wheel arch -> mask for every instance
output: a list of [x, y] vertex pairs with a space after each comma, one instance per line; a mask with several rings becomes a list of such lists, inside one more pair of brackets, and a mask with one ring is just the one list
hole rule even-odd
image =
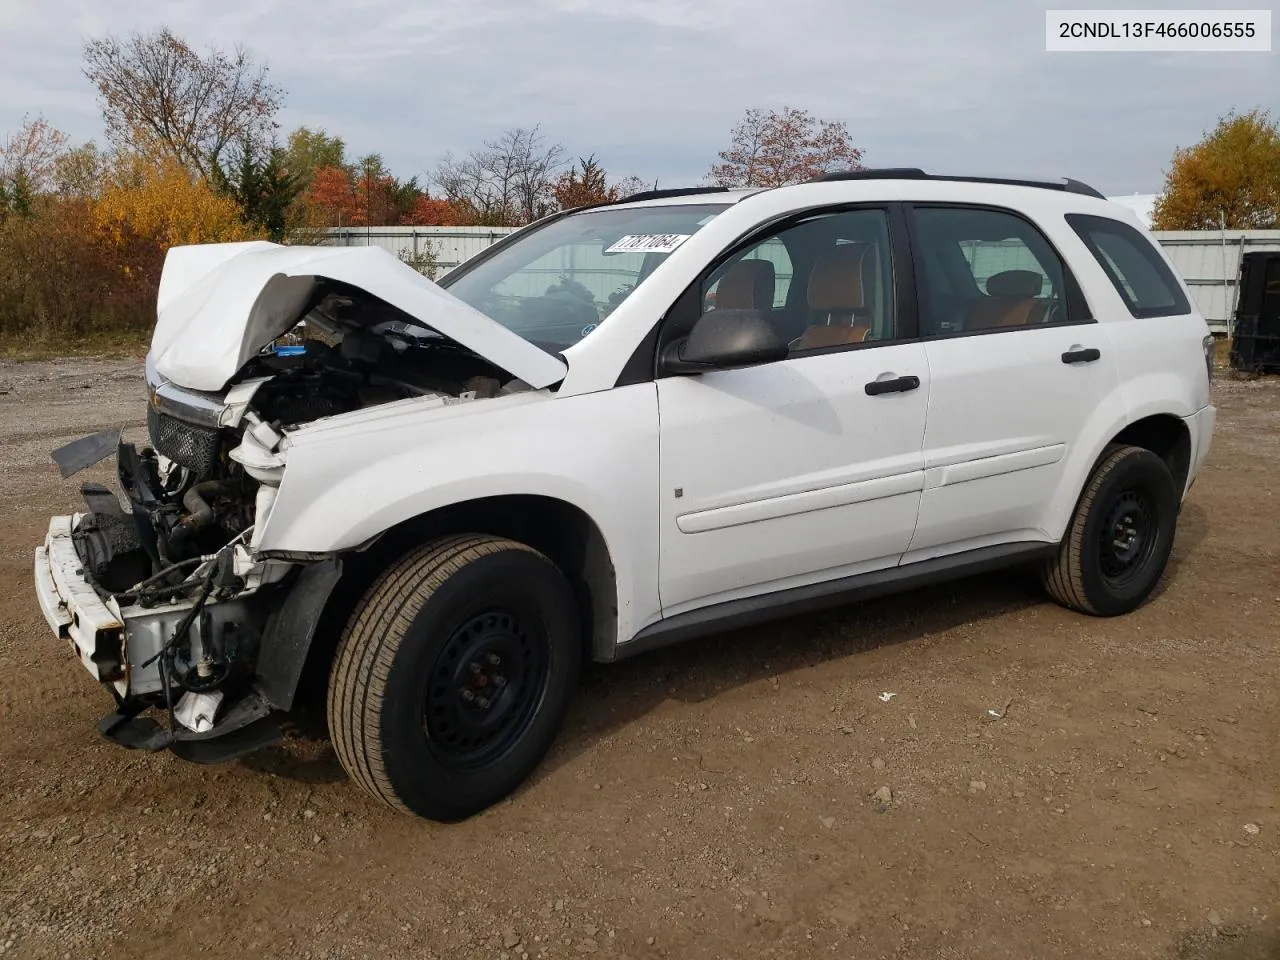
[[325, 684], [340, 634], [352, 610], [387, 566], [410, 550], [427, 541], [452, 534], [475, 533], [508, 538], [528, 545], [547, 556], [565, 575], [573, 589], [583, 627], [584, 656], [596, 660], [613, 660], [618, 637], [618, 580], [609, 548], [600, 526], [583, 509], [567, 501], [544, 495], [509, 494], [479, 497], [442, 506], [396, 524], [360, 550], [344, 552], [342, 575], [326, 598], [301, 667], [297, 698], [300, 706], [323, 704]]
[[1146, 416], [1127, 425], [1114, 436], [1106, 446], [1119, 444], [1144, 448], [1162, 458], [1172, 474], [1180, 496], [1185, 490], [1191, 465], [1192, 441], [1186, 421], [1168, 412]]

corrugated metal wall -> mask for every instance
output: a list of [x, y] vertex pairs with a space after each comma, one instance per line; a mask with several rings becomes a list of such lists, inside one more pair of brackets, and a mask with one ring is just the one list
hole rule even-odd
[[[1190, 288], [1197, 305], [1215, 332], [1226, 333], [1234, 311], [1241, 258], [1244, 252], [1280, 250], [1280, 230], [1260, 231], [1162, 231], [1154, 234]], [[436, 259], [436, 278], [516, 229], [497, 227], [357, 227], [331, 229], [328, 243], [335, 245], [377, 245], [403, 258], [419, 257], [429, 253]]]
[[1215, 332], [1227, 333], [1235, 309], [1241, 258], [1245, 252], [1280, 250], [1280, 230], [1229, 231], [1224, 232], [1210, 231], [1159, 231], [1154, 234], [1189, 287], [1199, 309]]

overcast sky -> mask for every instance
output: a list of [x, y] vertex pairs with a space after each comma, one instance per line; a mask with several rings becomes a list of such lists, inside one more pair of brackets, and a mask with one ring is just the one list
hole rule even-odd
[[[79, 140], [102, 137], [93, 92], [79, 71], [83, 39], [164, 25], [198, 46], [244, 44], [270, 64], [273, 79], [287, 91], [281, 134], [303, 123], [344, 137], [351, 156], [378, 150], [398, 176], [427, 175], [447, 150], [462, 152], [511, 126], [535, 124], [572, 154], [596, 153], [612, 175], [638, 174], [670, 186], [700, 182], [746, 107], [800, 106], [824, 118], [844, 120], [870, 166], [912, 165], [939, 172], [1073, 175], [1111, 194], [1158, 191], [1173, 148], [1191, 144], [1226, 110], [1261, 105], [1276, 111], [1280, 77], [1276, 53], [1213, 54], [1045, 53], [1044, 4], [998, 0], [905, 0], [853, 3], [841, 0], [201, 0], [0, 0], [0, 135], [17, 127], [24, 113], [41, 114]], [[1165, 3], [1163, 7], [1240, 7], [1244, 3]]]

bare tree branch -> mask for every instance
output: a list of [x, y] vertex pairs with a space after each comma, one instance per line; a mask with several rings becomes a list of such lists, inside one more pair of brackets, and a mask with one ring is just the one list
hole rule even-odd
[[519, 225], [540, 218], [556, 209], [554, 190], [563, 162], [563, 148], [558, 144], [546, 146], [539, 126], [528, 128], [513, 128], [494, 141], [486, 141], [482, 147], [459, 159], [448, 154], [431, 178], [448, 200], [470, 209], [478, 223], [488, 225]]
[[212, 47], [203, 56], [165, 27], [149, 35], [135, 33], [123, 40], [111, 36], [85, 43], [83, 73], [96, 87], [109, 141], [118, 148], [146, 152], [159, 151], [176, 157], [182, 164], [206, 177], [235, 143], [247, 142], [257, 147], [269, 145], [276, 127], [273, 117], [281, 105], [282, 90], [268, 81], [268, 68], [240, 46], [229, 53]]

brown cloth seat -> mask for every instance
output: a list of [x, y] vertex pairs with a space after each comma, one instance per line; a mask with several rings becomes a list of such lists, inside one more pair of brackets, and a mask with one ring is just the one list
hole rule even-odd
[[819, 257], [810, 273], [807, 288], [807, 301], [809, 309], [809, 325], [796, 342], [795, 349], [804, 350], [863, 342], [871, 331], [871, 325], [859, 316], [865, 307], [864, 290], [864, 270], [870, 243], [851, 243], [836, 246]]
[[964, 329], [972, 330], [1023, 325], [1041, 322], [1045, 318], [1046, 305], [1038, 299], [1042, 289], [1044, 277], [1039, 273], [1027, 270], [1009, 270], [990, 276], [986, 283], [987, 296], [974, 301], [969, 309]]

